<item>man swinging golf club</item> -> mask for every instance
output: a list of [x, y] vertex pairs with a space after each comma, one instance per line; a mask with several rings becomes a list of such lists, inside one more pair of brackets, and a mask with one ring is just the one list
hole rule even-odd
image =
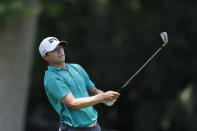
[[47, 61], [49, 66], [48, 65], [48, 70], [45, 71], [44, 82], [45, 91], [49, 101], [53, 107], [60, 117], [60, 121], [61, 125], [58, 131], [100, 131], [101, 129], [97, 121], [98, 116], [97, 111], [92, 106], [99, 103], [104, 103], [109, 106], [113, 105], [113, 104], [120, 94], [114, 91], [110, 91], [104, 92], [96, 88], [94, 84], [90, 79], [88, 75], [84, 69], [80, 65], [76, 64], [71, 64], [65, 63], [65, 58], [64, 49], [61, 47], [67, 43], [66, 41], [60, 41], [54, 37], [47, 37], [41, 42], [39, 47], [39, 51], [43, 59]]

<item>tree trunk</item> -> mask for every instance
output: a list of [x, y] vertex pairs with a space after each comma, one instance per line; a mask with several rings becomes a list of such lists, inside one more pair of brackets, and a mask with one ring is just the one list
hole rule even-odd
[[[32, 56], [32, 51], [34, 48], [33, 43], [35, 35], [37, 20], [38, 13], [31, 13], [33, 14], [28, 14], [21, 16], [17, 20], [10, 24], [6, 24], [2, 28], [1, 24], [0, 31], [0, 131], [23, 131], [24, 129], [25, 118], [28, 92], [31, 66]], [[33, 10], [39, 7], [39, 0], [30, 1], [26, 0], [26, 2]]]

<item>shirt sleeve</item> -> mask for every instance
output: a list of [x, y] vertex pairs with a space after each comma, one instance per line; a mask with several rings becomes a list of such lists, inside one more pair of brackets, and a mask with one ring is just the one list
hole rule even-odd
[[53, 77], [48, 79], [47, 78], [46, 85], [46, 91], [51, 95], [57, 99], [58, 101], [62, 101], [60, 100], [69, 93], [71, 92], [69, 87], [63, 82], [64, 81], [57, 77]]
[[89, 90], [94, 87], [95, 87], [95, 85], [90, 79], [87, 73], [83, 68], [83, 67], [79, 65], [81, 71], [83, 76], [86, 83], [87, 90]]

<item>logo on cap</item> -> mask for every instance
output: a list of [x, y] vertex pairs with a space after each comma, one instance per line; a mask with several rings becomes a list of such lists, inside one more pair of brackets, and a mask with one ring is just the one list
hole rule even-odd
[[49, 38], [49, 43], [53, 43], [53, 41], [59, 41], [55, 38], [51, 38], [50, 40]]

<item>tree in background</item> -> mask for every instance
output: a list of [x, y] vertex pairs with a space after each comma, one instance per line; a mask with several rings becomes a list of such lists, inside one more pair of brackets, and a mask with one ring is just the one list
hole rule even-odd
[[30, 77], [30, 73], [32, 62], [32, 51], [34, 48], [34, 40], [36, 31], [38, 14], [39, 12], [39, 0], [18, 0], [5, 0], [0, 2], [0, 131], [23, 131], [24, 129], [25, 117], [26, 111]]

